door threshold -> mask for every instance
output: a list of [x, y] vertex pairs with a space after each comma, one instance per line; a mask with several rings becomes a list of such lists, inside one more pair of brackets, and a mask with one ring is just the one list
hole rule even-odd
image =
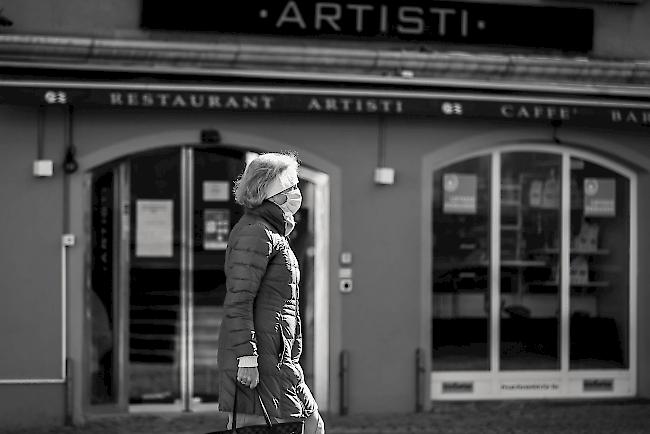
[[184, 409], [180, 403], [175, 403], [155, 404], [137, 404], [129, 406], [129, 413], [153, 413], [182, 412]]
[[[137, 404], [129, 406], [129, 413], [139, 414], [140, 413], [180, 413], [186, 411], [180, 403], [174, 403], [172, 404]], [[189, 411], [190, 413], [209, 412], [214, 412], [219, 411], [218, 403], [194, 403]]]

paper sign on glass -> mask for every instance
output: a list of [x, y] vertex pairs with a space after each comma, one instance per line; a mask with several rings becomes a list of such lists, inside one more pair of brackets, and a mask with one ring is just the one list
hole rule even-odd
[[443, 212], [447, 214], [476, 214], [477, 210], [477, 176], [472, 174], [465, 174], [449, 173], [443, 175], [443, 187], [444, 193]]
[[205, 250], [224, 250], [227, 245], [227, 241], [230, 229], [230, 213], [228, 209], [204, 209], [204, 229], [203, 246]]
[[173, 201], [169, 200], [136, 200], [136, 257], [173, 257]]
[[616, 213], [616, 201], [615, 197], [616, 188], [615, 179], [611, 178], [584, 178], [584, 213], [585, 217], [614, 217]]
[[203, 201], [228, 201], [230, 197], [230, 186], [229, 182], [225, 181], [203, 181]]

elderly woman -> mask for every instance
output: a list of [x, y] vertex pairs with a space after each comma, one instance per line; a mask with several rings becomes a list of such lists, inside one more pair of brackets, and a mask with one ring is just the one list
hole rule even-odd
[[324, 426], [315, 401], [304, 379], [303, 371], [299, 363], [302, 347], [301, 323], [299, 313], [299, 283], [300, 275], [297, 260], [288, 242], [287, 236], [295, 226], [294, 215], [301, 206], [302, 197], [298, 185], [298, 160], [290, 154], [266, 153], [251, 161], [235, 184], [235, 201], [245, 207], [245, 213], [231, 232], [226, 253], [225, 268], [227, 293], [224, 304], [225, 313], [219, 340], [218, 361], [220, 372], [219, 405], [221, 411], [233, 412], [234, 395], [237, 388], [237, 426], [265, 424], [259, 398], [263, 401], [268, 414], [278, 422], [300, 420], [305, 422], [304, 434], [324, 433]]

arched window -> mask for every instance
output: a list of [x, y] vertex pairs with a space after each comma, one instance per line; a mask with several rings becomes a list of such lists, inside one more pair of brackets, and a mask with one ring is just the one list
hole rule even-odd
[[432, 304], [432, 393], [434, 398], [471, 398], [507, 396], [591, 396], [595, 393], [617, 396], [634, 394], [632, 357], [634, 346], [631, 301], [637, 292], [633, 281], [635, 258], [635, 175], [623, 167], [593, 155], [554, 146], [511, 146], [473, 155], [435, 169], [433, 173], [431, 276]]

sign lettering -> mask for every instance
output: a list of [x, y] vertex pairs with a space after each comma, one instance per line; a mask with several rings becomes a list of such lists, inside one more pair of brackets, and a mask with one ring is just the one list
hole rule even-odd
[[502, 104], [500, 111], [501, 115], [506, 118], [517, 119], [529, 119], [552, 120], [568, 120], [571, 118], [571, 114], [578, 111], [565, 106], [538, 105], [528, 104]]
[[[239, 0], [235, 3], [215, 0], [142, 0], [142, 13], [141, 28], [186, 31], [203, 31], [242, 34], [272, 34], [286, 36], [357, 38], [384, 40], [431, 41], [455, 42], [467, 44], [516, 45], [586, 52], [592, 49], [594, 13], [590, 8], [568, 8], [522, 5], [421, 0], [387, 0], [375, 1], [335, 0]], [[549, 22], [553, 30], [549, 31]]]
[[547, 103], [548, 96], [544, 97], [545, 102], [535, 103], [535, 95], [529, 95], [524, 103], [519, 99], [503, 103], [503, 96], [496, 96], [495, 100], [479, 99], [460, 93], [451, 101], [447, 95], [432, 93], [425, 95], [350, 88], [343, 92], [339, 89], [305, 88], [286, 86], [265, 87], [249, 86], [241, 87], [215, 86], [214, 90], [192, 89], [186, 85], [180, 91], [166, 86], [159, 89], [144, 83], [141, 90], [132, 86], [122, 89], [97, 87], [89, 82], [86, 87], [76, 84], [68, 87], [57, 81], [57, 86], [48, 88], [29, 85], [0, 86], [0, 104], [27, 105], [37, 106], [46, 103], [54, 105], [70, 105], [84, 107], [109, 107], [125, 109], [136, 108], [248, 112], [289, 112], [323, 114], [358, 114], [433, 117], [455, 119], [499, 119], [523, 122], [543, 122], [560, 121], [568, 125], [583, 125], [601, 127], [629, 128], [648, 131], [650, 124], [650, 101], [626, 101], [619, 106], [612, 102], [606, 105], [601, 102], [593, 104], [576, 99], [574, 103]]
[[556, 392], [560, 390], [560, 384], [553, 382], [542, 382], [536, 383], [533, 382], [529, 383], [502, 383], [500, 387], [502, 391], [507, 392], [520, 392], [539, 391], [543, 391]]
[[156, 92], [111, 92], [109, 96], [110, 106], [144, 107], [175, 108], [246, 110], [272, 110], [273, 97], [266, 95], [223, 95], [192, 93]]
[[611, 121], [615, 123], [627, 123], [645, 125], [650, 126], [650, 110], [634, 110], [628, 109], [624, 110], [618, 109], [614, 109], [610, 111], [611, 115]]

